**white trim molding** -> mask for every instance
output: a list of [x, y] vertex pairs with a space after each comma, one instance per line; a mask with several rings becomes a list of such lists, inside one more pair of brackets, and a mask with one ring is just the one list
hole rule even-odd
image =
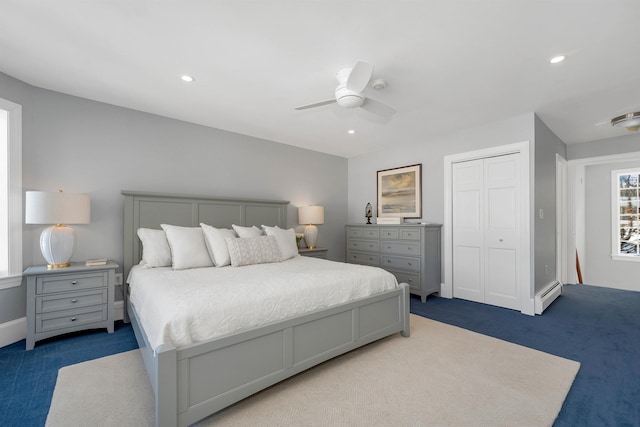
[[0, 347], [3, 347], [7, 345], [12, 344], [16, 342], [26, 338], [26, 317], [25, 317], [7, 322], [0, 325]]
[[517, 269], [517, 276], [518, 298], [520, 302], [520, 310], [523, 314], [534, 315], [535, 311], [534, 292], [535, 286], [533, 270], [534, 266], [531, 256], [533, 252], [533, 230], [531, 220], [531, 199], [534, 183], [529, 172], [533, 169], [534, 156], [532, 152], [532, 146], [529, 141], [515, 143], [463, 153], [444, 156], [444, 213], [443, 236], [444, 282], [441, 287], [440, 296], [453, 299], [453, 268], [452, 191], [452, 168], [454, 163], [516, 153], [520, 153], [520, 161], [522, 208], [521, 246]]

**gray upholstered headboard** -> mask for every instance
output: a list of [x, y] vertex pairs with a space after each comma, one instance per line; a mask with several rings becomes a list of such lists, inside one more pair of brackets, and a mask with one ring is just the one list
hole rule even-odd
[[282, 228], [287, 228], [287, 201], [239, 199], [225, 197], [156, 193], [128, 191], [121, 191], [125, 198], [124, 209], [124, 278], [126, 279], [131, 268], [142, 259], [142, 248], [137, 233], [138, 227], [160, 229], [160, 224], [167, 224], [198, 227], [201, 222], [220, 228], [230, 228], [232, 224], [247, 226], [256, 225], [277, 225]]

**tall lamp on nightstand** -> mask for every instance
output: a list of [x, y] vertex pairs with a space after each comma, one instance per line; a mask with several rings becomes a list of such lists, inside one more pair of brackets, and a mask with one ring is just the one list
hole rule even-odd
[[318, 234], [318, 230], [315, 224], [324, 224], [324, 207], [320, 206], [304, 206], [298, 208], [298, 224], [306, 224], [304, 231], [304, 237], [307, 244], [308, 248], [312, 249], [316, 247], [316, 243]]
[[47, 269], [70, 267], [70, 260], [75, 248], [75, 231], [70, 227], [62, 224], [90, 224], [90, 197], [86, 194], [75, 194], [65, 193], [60, 190], [57, 192], [27, 191], [25, 203], [25, 224], [54, 224], [45, 229], [40, 236], [40, 247], [43, 255], [48, 264]]

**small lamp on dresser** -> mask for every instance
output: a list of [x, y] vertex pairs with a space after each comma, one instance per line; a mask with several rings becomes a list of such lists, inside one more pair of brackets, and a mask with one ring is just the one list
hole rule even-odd
[[75, 248], [75, 231], [70, 227], [62, 224], [90, 224], [90, 197], [86, 194], [77, 194], [65, 193], [60, 190], [58, 192], [26, 191], [25, 210], [25, 224], [53, 224], [42, 232], [40, 239], [40, 247], [49, 269], [69, 267], [71, 257]]
[[312, 249], [316, 247], [316, 243], [318, 235], [318, 229], [315, 224], [324, 224], [324, 207], [320, 206], [304, 206], [298, 208], [298, 224], [306, 224], [304, 231], [304, 237], [307, 244], [308, 248]]

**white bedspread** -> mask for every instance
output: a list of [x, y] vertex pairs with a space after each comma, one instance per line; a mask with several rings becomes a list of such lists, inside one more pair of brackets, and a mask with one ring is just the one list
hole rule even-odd
[[202, 268], [175, 271], [170, 268], [144, 269], [138, 266], [132, 269], [128, 279], [130, 286], [130, 299], [147, 334], [152, 348], [164, 343], [172, 343], [176, 348], [325, 308], [374, 295], [397, 288], [397, 281], [393, 275], [379, 268], [335, 262], [308, 257], [297, 256], [284, 262], [240, 267]]

